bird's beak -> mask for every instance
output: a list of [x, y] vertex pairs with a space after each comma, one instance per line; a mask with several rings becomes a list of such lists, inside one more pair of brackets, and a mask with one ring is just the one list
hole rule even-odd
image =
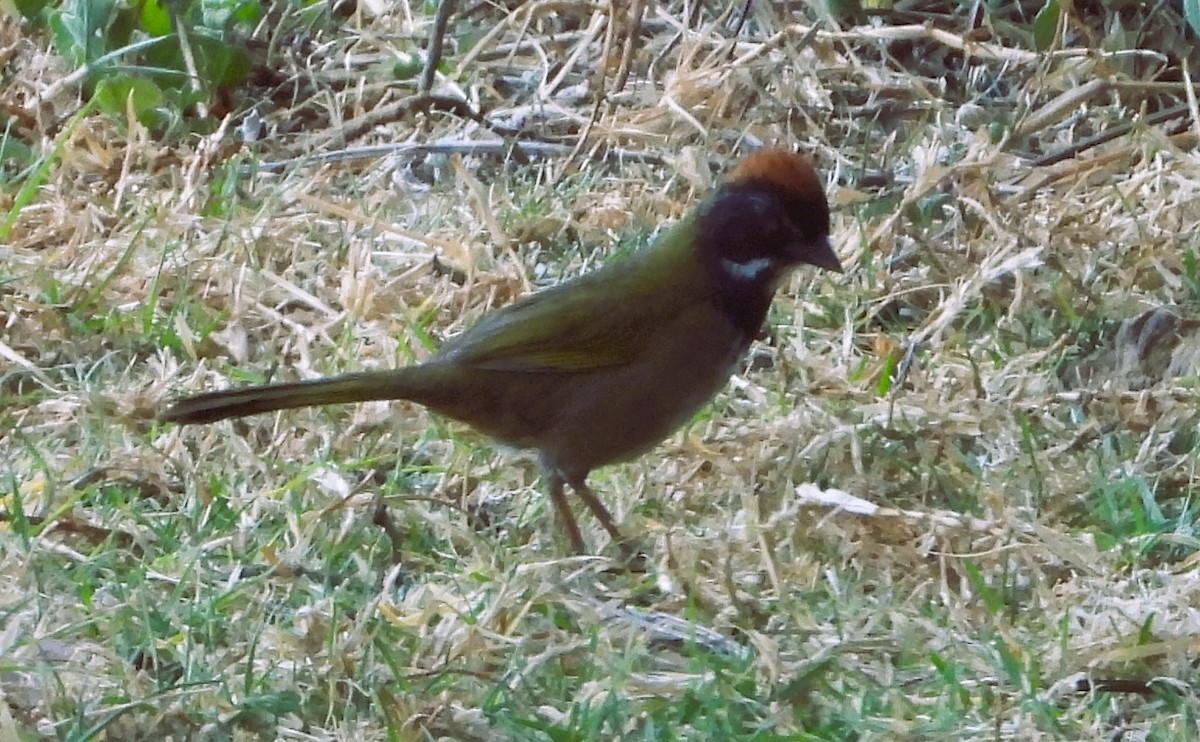
[[843, 273], [844, 269], [834, 250], [827, 236], [823, 236], [817, 240], [809, 244], [804, 245], [801, 249], [801, 260], [814, 266], [837, 273]]

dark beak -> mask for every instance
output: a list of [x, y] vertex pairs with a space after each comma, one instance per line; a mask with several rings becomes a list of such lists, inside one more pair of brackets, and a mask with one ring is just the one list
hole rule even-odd
[[843, 273], [844, 269], [832, 247], [827, 236], [823, 236], [813, 242], [802, 246], [800, 253], [800, 260], [817, 267], [837, 273]]

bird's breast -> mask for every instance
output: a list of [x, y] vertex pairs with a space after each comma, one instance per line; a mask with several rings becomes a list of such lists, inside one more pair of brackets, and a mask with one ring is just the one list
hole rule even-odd
[[570, 399], [563, 399], [554, 424], [539, 448], [565, 470], [581, 474], [598, 466], [631, 458], [651, 448], [684, 424], [726, 384], [751, 339], [713, 305], [697, 305], [660, 324], [633, 361], [622, 366], [580, 375]]

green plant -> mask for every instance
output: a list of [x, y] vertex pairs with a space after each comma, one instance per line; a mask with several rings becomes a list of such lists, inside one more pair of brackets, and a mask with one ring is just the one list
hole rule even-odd
[[245, 79], [249, 65], [244, 37], [264, 12], [259, 0], [147, 0], [134, 4], [108, 0], [63, 0], [57, 3], [28, 0], [17, 7], [25, 16], [49, 30], [55, 50], [77, 70], [66, 79], [83, 83], [85, 97], [93, 97], [101, 110], [122, 122], [131, 115], [143, 125], [159, 132], [190, 116], [198, 105], [210, 103], [221, 88], [238, 84]]

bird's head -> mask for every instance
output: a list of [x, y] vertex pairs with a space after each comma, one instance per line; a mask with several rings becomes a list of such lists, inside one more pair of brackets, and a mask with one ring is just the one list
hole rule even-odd
[[790, 269], [806, 264], [841, 273], [843, 269], [829, 242], [830, 211], [820, 180], [806, 157], [783, 149], [767, 149], [753, 153], [740, 162], [720, 185], [700, 213], [696, 231], [701, 257], [722, 285], [734, 294], [772, 293], [780, 278]]

